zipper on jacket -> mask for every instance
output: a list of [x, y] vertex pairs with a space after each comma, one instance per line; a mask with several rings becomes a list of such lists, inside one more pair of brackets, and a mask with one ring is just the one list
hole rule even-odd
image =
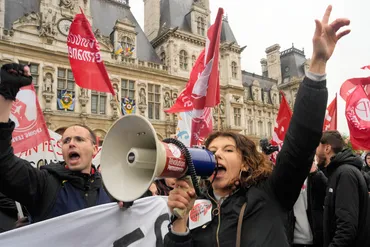
[[216, 239], [217, 247], [220, 247], [219, 238], [219, 233], [221, 221], [221, 205], [225, 198], [223, 197], [220, 198], [220, 202], [217, 202], [213, 197], [209, 195], [208, 190], [207, 192], [208, 196], [217, 204], [217, 208], [213, 211], [211, 212], [214, 213], [215, 216], [217, 211], [218, 220], [218, 224], [216, 232]]

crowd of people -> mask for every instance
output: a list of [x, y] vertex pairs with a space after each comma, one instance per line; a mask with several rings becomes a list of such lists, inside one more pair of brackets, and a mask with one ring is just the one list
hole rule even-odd
[[[189, 229], [188, 217], [171, 219], [170, 230], [164, 238], [164, 247], [213, 246], [280, 246], [351, 247], [370, 246], [370, 151], [362, 158], [346, 147], [342, 135], [337, 131], [322, 132], [328, 94], [326, 86], [326, 64], [334, 52], [337, 42], [351, 31], [340, 31], [341, 28], [350, 24], [348, 19], [341, 18], [329, 23], [331, 5], [326, 11], [322, 20], [315, 20], [316, 27], [313, 39], [313, 52], [309, 70], [299, 88], [290, 125], [275, 164], [272, 166], [264, 154], [258, 151], [255, 143], [245, 135], [226, 131], [212, 133], [205, 141], [205, 147], [215, 154], [219, 171], [210, 178], [203, 189], [203, 197], [212, 203], [212, 217], [201, 226]], [[14, 155], [11, 142], [15, 124], [9, 119], [11, 107], [20, 88], [32, 84], [32, 78], [28, 67], [20, 64], [6, 64], [1, 67], [0, 100], [0, 231], [5, 231], [27, 224], [31, 224], [86, 208], [115, 201], [105, 189], [99, 169], [92, 164], [92, 160], [98, 149], [94, 132], [88, 126], [74, 125], [66, 129], [60, 140], [64, 161], [50, 164], [37, 169], [28, 162]], [[197, 197], [193, 188], [184, 180], [167, 178], [157, 180], [152, 184], [144, 196], [168, 195], [168, 207], [172, 212], [174, 208], [183, 209], [189, 214]], [[15, 201], [22, 205], [25, 218], [20, 218]], [[133, 203], [119, 202], [119, 206], [128, 206]]]

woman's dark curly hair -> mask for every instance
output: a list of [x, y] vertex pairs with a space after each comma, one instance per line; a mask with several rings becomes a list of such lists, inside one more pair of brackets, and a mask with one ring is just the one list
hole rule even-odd
[[272, 171], [272, 167], [267, 161], [263, 155], [257, 150], [256, 145], [252, 140], [245, 136], [241, 134], [236, 133], [229, 131], [220, 131], [212, 133], [206, 140], [205, 145], [207, 150], [212, 141], [218, 137], [227, 137], [231, 138], [235, 141], [237, 150], [241, 153], [243, 161], [245, 165], [246, 172], [241, 172], [241, 180], [240, 182], [241, 186], [245, 188], [250, 186], [255, 185], [262, 181], [266, 179], [271, 175]]

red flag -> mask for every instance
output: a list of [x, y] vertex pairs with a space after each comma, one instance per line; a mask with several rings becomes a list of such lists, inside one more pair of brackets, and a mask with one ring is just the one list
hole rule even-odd
[[48, 131], [33, 85], [29, 85], [31, 86], [22, 87], [18, 93], [15, 101], [13, 102], [10, 117], [13, 122], [15, 122], [15, 128], [12, 135], [12, 145], [15, 153], [23, 152], [35, 147], [42, 143], [50, 140], [49, 132]]
[[101, 56], [99, 44], [95, 38], [91, 28], [91, 26], [81, 9], [81, 14], [76, 14], [76, 15], [70, 27], [69, 34], [67, 39], [68, 53], [70, 63], [73, 74], [77, 85], [83, 88], [89, 89], [102, 92], [109, 92], [115, 95], [115, 93], [111, 83]]
[[[280, 105], [276, 120], [274, 131], [271, 142], [272, 145], [278, 146], [280, 151], [283, 144], [284, 139], [290, 123], [292, 115], [292, 111], [285, 97], [283, 92], [279, 92], [282, 96], [281, 104]], [[275, 152], [273, 156], [272, 154], [272, 160], [274, 164], [276, 160], [276, 154]]]
[[354, 91], [357, 85], [362, 85], [362, 86], [367, 94], [368, 95], [370, 95], [370, 77], [365, 77], [363, 78], [352, 78], [345, 81], [342, 85], [340, 89], [340, 96], [346, 101], [347, 101], [347, 97]]
[[370, 150], [370, 101], [364, 90], [363, 86], [360, 84], [356, 86], [356, 87], [352, 94], [347, 97], [346, 106], [346, 112], [345, 112], [350, 133], [350, 140], [352, 144], [353, 149], [358, 150]]
[[201, 74], [204, 69], [204, 64], [205, 50], [203, 50], [196, 61], [191, 72], [189, 80], [185, 88], [180, 94], [177, 99], [175, 103], [170, 109], [166, 110], [164, 112], [173, 113], [191, 111], [193, 108], [193, 102], [191, 96], [193, 89], [194, 85], [198, 79], [199, 75]]
[[329, 105], [327, 108], [325, 117], [324, 122], [323, 131], [332, 130], [337, 130], [337, 94], [334, 99]]
[[219, 84], [219, 48], [222, 23], [223, 9], [219, 8], [215, 23], [209, 29], [207, 33], [207, 39], [205, 51], [205, 67], [198, 79], [195, 83], [192, 92], [191, 97], [193, 101], [193, 113], [190, 146], [202, 144], [202, 141], [213, 131], [212, 119], [210, 107], [213, 107], [219, 104], [220, 99]]

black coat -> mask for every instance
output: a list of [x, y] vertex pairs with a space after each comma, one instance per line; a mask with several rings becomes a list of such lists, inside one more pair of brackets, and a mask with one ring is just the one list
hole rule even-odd
[[[307, 179], [307, 202], [308, 200], [307, 209], [307, 215], [313, 237], [313, 245], [322, 247], [323, 243], [323, 225], [324, 201], [327, 184], [327, 179], [323, 172], [318, 170], [312, 173], [310, 173]], [[287, 228], [288, 236], [290, 243], [293, 243], [294, 237], [294, 232], [296, 220], [293, 209], [291, 210], [288, 217], [288, 224]]]
[[359, 247], [370, 246], [370, 223], [369, 194], [364, 176], [361, 172], [362, 164], [362, 160], [347, 149], [335, 155], [332, 159], [326, 170], [328, 178], [328, 183], [324, 205], [324, 247], [328, 246], [353, 247]]
[[41, 167], [41, 170], [36, 169], [27, 161], [16, 157], [13, 153], [13, 149], [10, 145], [13, 131], [15, 126], [14, 122], [10, 121], [7, 123], [0, 123], [0, 191], [14, 200], [19, 202], [27, 208], [33, 222], [39, 221], [89, 207], [112, 201], [104, 189], [101, 176], [99, 172], [90, 175], [72, 171], [66, 168], [64, 163], [56, 163]]
[[241, 246], [255, 247], [260, 246], [274, 246], [285, 247], [289, 246], [284, 226], [287, 219], [287, 212], [291, 210], [300, 193], [301, 187], [308, 174], [312, 164], [314, 153], [322, 134], [322, 129], [327, 100], [327, 92], [325, 82], [315, 82], [305, 77], [299, 89], [292, 119], [284, 141], [284, 145], [277, 158], [276, 165], [271, 176], [266, 180], [255, 186], [251, 186], [248, 190], [240, 190], [228, 198], [222, 203], [219, 216], [214, 214], [212, 220], [208, 225], [191, 230], [191, 234], [181, 237], [170, 232], [165, 237], [165, 246], [171, 247], [176, 246], [188, 247], [193, 246], [235, 246], [238, 217], [243, 203], [247, 201], [247, 206], [244, 214], [241, 238]]

